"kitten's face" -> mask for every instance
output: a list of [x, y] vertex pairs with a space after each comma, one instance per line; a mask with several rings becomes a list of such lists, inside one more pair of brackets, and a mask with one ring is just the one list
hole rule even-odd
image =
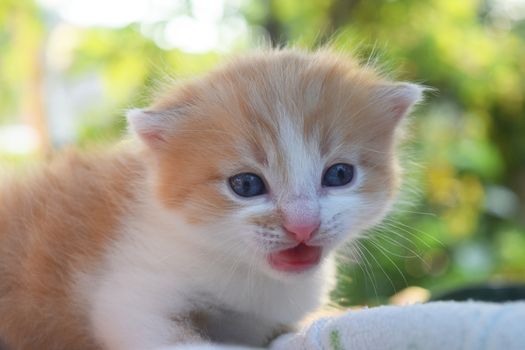
[[286, 51], [267, 53], [236, 61], [204, 79], [182, 86], [152, 107], [153, 112], [133, 111], [129, 114], [130, 124], [149, 146], [154, 155], [157, 195], [164, 205], [182, 214], [195, 229], [196, 238], [237, 258], [239, 262], [266, 271], [276, 277], [313, 270], [326, 254], [345, 239], [357, 237], [360, 232], [381, 220], [391, 204], [398, 184], [398, 178], [394, 148], [396, 127], [400, 119], [420, 96], [421, 90], [415, 85], [390, 83], [350, 62], [328, 53], [308, 54]]

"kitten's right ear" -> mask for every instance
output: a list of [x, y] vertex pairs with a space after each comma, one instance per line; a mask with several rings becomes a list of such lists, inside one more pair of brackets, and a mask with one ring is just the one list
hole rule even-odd
[[131, 131], [141, 139], [144, 143], [153, 148], [161, 148], [166, 144], [170, 132], [173, 127], [175, 117], [169, 113], [139, 109], [132, 109], [127, 111], [126, 116], [128, 122], [128, 126]]

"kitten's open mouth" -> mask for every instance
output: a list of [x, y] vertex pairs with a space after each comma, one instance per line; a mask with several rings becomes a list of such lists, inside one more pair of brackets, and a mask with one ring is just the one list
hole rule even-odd
[[302, 272], [318, 264], [321, 258], [322, 248], [315, 246], [309, 246], [302, 243], [295, 247], [271, 253], [268, 257], [268, 260], [271, 266], [277, 270], [289, 272]]

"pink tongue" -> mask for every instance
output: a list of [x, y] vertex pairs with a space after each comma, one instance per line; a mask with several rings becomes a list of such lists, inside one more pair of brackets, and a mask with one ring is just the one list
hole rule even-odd
[[276, 269], [286, 271], [299, 271], [304, 270], [318, 264], [321, 256], [321, 248], [308, 246], [304, 244], [299, 244], [298, 246], [286, 250], [280, 251], [270, 254], [269, 259], [270, 264]]

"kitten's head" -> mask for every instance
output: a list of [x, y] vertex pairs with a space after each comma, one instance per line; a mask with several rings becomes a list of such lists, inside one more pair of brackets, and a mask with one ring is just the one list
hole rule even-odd
[[365, 229], [381, 220], [392, 204], [399, 182], [395, 149], [397, 129], [402, 118], [421, 97], [422, 88], [414, 84], [390, 82], [369, 68], [362, 68], [348, 57], [328, 52], [306, 53], [294, 50], [266, 51], [236, 60], [200, 79], [191, 81], [168, 92], [147, 110], [131, 110], [128, 115], [130, 127], [146, 145], [152, 159], [156, 195], [163, 205], [183, 216], [195, 231], [196, 238], [275, 276], [284, 276], [313, 269], [325, 255], [345, 239], [354, 238]]

